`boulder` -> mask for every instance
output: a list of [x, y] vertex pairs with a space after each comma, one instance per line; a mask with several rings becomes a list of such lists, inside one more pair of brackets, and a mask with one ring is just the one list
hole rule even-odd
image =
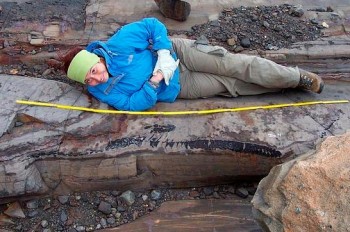
[[252, 200], [254, 217], [259, 223], [265, 231], [347, 231], [350, 227], [350, 149], [350, 131], [343, 135], [329, 137], [319, 145], [316, 151], [309, 152], [297, 158], [273, 168], [268, 176], [261, 181], [258, 187], [257, 191]]

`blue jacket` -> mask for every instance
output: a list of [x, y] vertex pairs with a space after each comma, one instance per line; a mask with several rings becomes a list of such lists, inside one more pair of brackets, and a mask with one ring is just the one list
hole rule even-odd
[[[164, 49], [172, 50], [172, 44], [167, 35], [167, 29], [161, 22], [154, 18], [146, 18], [144, 19], [124, 26], [106, 42], [96, 41], [89, 44], [86, 49], [90, 52], [94, 53], [105, 59], [110, 78], [107, 82], [94, 86], [89, 86], [88, 91], [99, 100], [117, 109], [122, 110], [140, 111], [148, 109], [154, 106], [157, 101], [162, 102], [174, 102], [180, 91], [179, 74], [178, 67], [173, 76], [168, 87], [163, 80], [156, 89], [150, 85], [148, 81], [151, 77], [157, 60], [157, 50]], [[176, 59], [176, 55], [172, 52], [174, 59]]]

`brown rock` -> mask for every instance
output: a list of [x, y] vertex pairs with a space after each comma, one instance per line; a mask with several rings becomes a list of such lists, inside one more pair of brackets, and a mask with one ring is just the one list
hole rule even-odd
[[4, 211], [5, 214], [11, 217], [20, 218], [25, 218], [25, 215], [19, 203], [17, 202], [13, 202], [15, 203], [11, 203], [7, 210]]
[[155, 0], [155, 1], [158, 6], [160, 11], [165, 17], [173, 19], [180, 21], [185, 21], [188, 17], [191, 11], [191, 6], [188, 2], [179, 0]]
[[256, 219], [266, 230], [273, 231], [346, 231], [350, 226], [350, 200], [349, 196], [350, 192], [350, 132], [340, 136], [327, 138], [318, 148], [315, 153], [308, 153], [286, 163], [277, 166], [272, 169], [269, 175], [260, 182], [258, 189], [252, 201], [253, 205], [253, 210]]

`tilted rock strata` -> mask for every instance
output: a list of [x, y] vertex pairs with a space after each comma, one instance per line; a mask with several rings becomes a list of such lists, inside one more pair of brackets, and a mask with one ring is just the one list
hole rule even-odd
[[[90, 190], [151, 188], [151, 186], [170, 187], [183, 187], [225, 183], [238, 179], [256, 178], [267, 174], [272, 167], [291, 157], [296, 156], [312, 149], [321, 136], [335, 133], [340, 134], [350, 127], [348, 117], [350, 110], [348, 105], [315, 106], [307, 108], [299, 107], [192, 116], [156, 116], [100, 114], [46, 107], [39, 107], [15, 104], [17, 99], [23, 99], [94, 108], [107, 109], [106, 105], [64, 83], [34, 78], [11, 76], [0, 76], [0, 96], [3, 107], [0, 111], [1, 121], [6, 123], [0, 127], [0, 199], [4, 201], [23, 196], [55, 193], [59, 194]], [[171, 111], [219, 108], [230, 108], [288, 102], [296, 97], [294, 93], [279, 95], [264, 95], [257, 99], [253, 97], [204, 99], [196, 101], [187, 101], [179, 100], [172, 104], [159, 103], [152, 111]], [[332, 87], [342, 90], [344, 94], [350, 91], [350, 85], [329, 86], [325, 96], [342, 97], [341, 93], [332, 91]], [[307, 93], [296, 93], [306, 100], [315, 97]]]

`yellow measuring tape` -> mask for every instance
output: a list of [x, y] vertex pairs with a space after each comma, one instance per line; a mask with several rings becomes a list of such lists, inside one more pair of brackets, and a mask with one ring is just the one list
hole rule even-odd
[[259, 106], [244, 107], [232, 108], [214, 109], [206, 110], [181, 111], [131, 111], [108, 110], [88, 108], [84, 107], [66, 105], [35, 101], [17, 100], [16, 99], [16, 103], [37, 106], [50, 107], [54, 107], [59, 109], [84, 111], [97, 113], [114, 114], [119, 114], [142, 115], [189, 115], [198, 114], [196, 115], [205, 114], [210, 114], [228, 112], [233, 112], [254, 110], [261, 109], [271, 109], [289, 107], [296, 106], [294, 107], [303, 106], [313, 105], [320, 104], [330, 104], [349, 103], [349, 100], [342, 100], [320, 101], [316, 101], [293, 103]]

